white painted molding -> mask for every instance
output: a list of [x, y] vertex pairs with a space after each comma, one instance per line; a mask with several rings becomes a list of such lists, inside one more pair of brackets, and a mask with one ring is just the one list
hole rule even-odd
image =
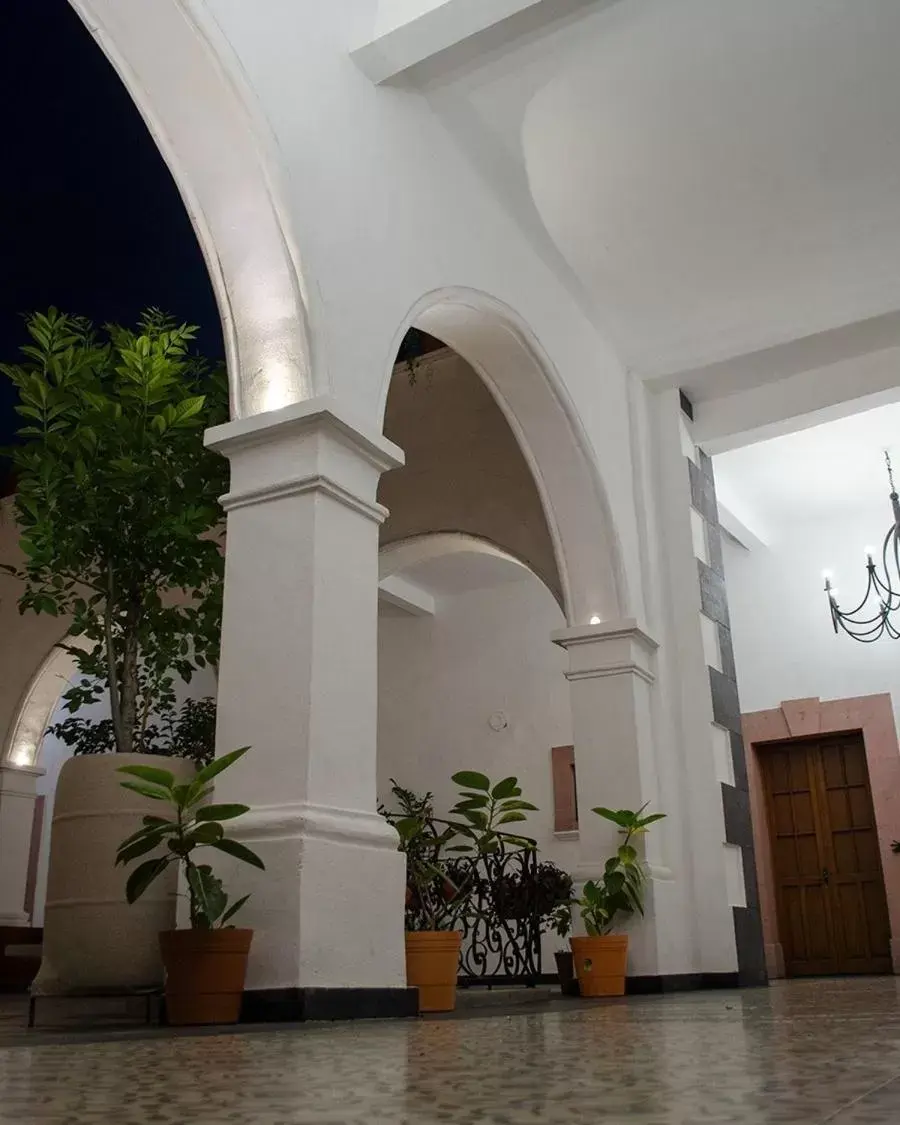
[[204, 445], [229, 457], [235, 451], [268, 445], [277, 439], [298, 439], [319, 430], [327, 430], [344, 441], [346, 445], [359, 453], [381, 472], [402, 466], [405, 460], [403, 452], [393, 443], [355, 418], [345, 405], [330, 396], [319, 396], [259, 415], [239, 419], [208, 429], [204, 437]]
[[404, 610], [413, 616], [435, 616], [435, 599], [429, 592], [418, 585], [398, 575], [391, 575], [379, 581], [379, 599], [398, 608]]
[[625, 675], [634, 675], [648, 683], [655, 681], [654, 656], [659, 644], [641, 628], [633, 618], [582, 626], [577, 626], [555, 631], [551, 636], [551, 641], [570, 652], [570, 667], [565, 674], [569, 682]]
[[380, 814], [300, 802], [288, 804], [257, 806], [244, 816], [232, 830], [232, 834], [243, 840], [276, 840], [295, 837], [330, 841], [334, 843], [354, 844], [392, 851], [397, 851], [398, 841], [396, 832]]

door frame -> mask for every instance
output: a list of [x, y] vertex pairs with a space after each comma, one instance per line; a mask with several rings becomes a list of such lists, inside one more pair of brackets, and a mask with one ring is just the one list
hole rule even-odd
[[777, 897], [766, 796], [760, 758], [767, 743], [811, 738], [815, 736], [858, 732], [862, 735], [868, 770], [891, 929], [891, 956], [895, 974], [900, 974], [900, 856], [892, 854], [891, 843], [900, 838], [900, 749], [890, 693], [823, 701], [817, 697], [784, 701], [775, 709], [742, 714], [743, 737], [749, 752], [746, 756], [751, 813], [766, 961], [770, 979], [785, 977], [784, 955], [778, 927]]

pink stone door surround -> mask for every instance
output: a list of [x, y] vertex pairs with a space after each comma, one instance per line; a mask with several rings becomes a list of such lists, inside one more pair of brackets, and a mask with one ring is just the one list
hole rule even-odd
[[779, 938], [773, 862], [763, 780], [759, 760], [760, 749], [768, 742], [833, 733], [862, 732], [869, 775], [892, 934], [891, 951], [895, 974], [900, 972], [900, 856], [892, 854], [891, 843], [900, 838], [900, 751], [890, 693], [824, 701], [816, 697], [784, 701], [779, 708], [742, 714], [743, 737], [748, 750], [747, 765], [754, 842], [767, 967], [770, 978], [785, 977], [783, 950]]

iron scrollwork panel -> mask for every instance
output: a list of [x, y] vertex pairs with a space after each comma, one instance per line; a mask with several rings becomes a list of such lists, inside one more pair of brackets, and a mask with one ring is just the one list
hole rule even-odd
[[466, 912], [460, 921], [463, 935], [460, 954], [459, 984], [537, 984], [541, 974], [540, 908], [537, 877], [538, 860], [535, 850], [516, 850], [457, 860], [461, 877], [471, 881], [472, 891]]

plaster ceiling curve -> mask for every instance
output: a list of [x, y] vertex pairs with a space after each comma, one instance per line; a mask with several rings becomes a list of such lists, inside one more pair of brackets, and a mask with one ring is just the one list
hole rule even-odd
[[894, 0], [753, 0], [630, 0], [612, 7], [582, 47], [529, 102], [521, 135], [530, 191], [547, 230], [589, 293], [624, 362], [643, 376], [661, 376], [900, 308], [900, 70], [896, 65], [896, 45], [900, 40], [900, 5]]

